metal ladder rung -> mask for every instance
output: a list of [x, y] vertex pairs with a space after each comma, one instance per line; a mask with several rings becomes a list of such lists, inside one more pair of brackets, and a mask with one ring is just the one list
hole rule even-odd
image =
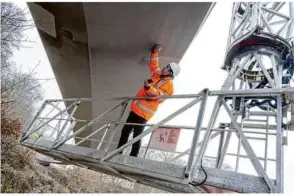
[[260, 140], [265, 141], [267, 139], [263, 138], [255, 137], [250, 137], [246, 136], [246, 139], [255, 140]]
[[252, 122], [267, 122], [267, 120], [255, 119], [243, 119], [243, 121]]
[[[250, 157], [245, 155], [241, 155], [240, 153], [239, 157], [241, 158], [245, 158], [250, 159]], [[227, 153], [224, 155], [233, 156], [237, 156], [237, 154], [231, 153]], [[269, 161], [276, 161], [276, 159], [268, 158], [266, 159]], [[264, 161], [265, 159], [266, 158], [260, 157], [258, 157], [259, 160]]]

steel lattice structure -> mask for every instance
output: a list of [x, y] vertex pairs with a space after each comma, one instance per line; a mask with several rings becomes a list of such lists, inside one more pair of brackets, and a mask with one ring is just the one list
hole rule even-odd
[[[234, 3], [233, 13], [228, 40], [227, 56], [223, 68], [229, 72], [229, 76], [223, 86], [223, 89], [236, 89], [235, 81], [239, 79], [239, 89], [268, 89], [289, 87], [293, 75], [294, 69], [293, 43], [294, 31], [294, 6], [293, 2], [251, 3], [240, 3]], [[271, 184], [266, 172], [266, 160], [263, 167], [257, 160], [251, 160], [258, 174], [264, 178], [272, 192], [283, 192], [283, 130], [288, 126], [283, 121], [287, 116], [287, 111], [290, 110], [290, 102], [288, 97], [280, 95], [276, 97], [271, 96], [266, 98], [252, 97], [248, 98], [244, 97], [233, 99], [233, 105], [232, 112], [235, 112], [234, 118], [241, 118], [241, 124], [246, 118], [250, 119], [251, 116], [249, 112], [252, 108], [257, 108], [261, 111], [264, 111], [261, 116], [268, 116], [270, 112], [276, 113], [276, 186]], [[239, 135], [246, 152], [256, 158], [249, 144], [243, 136]], [[220, 162], [222, 164], [222, 155]], [[238, 112], [243, 113], [238, 115]]]

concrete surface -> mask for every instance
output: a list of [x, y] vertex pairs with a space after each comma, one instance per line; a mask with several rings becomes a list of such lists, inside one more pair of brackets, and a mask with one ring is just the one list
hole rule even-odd
[[[211, 2], [177, 3], [54, 3], [45, 3], [28, 3], [34, 19], [37, 25], [44, 46], [60, 88], [63, 98], [94, 97], [133, 96], [142, 85], [144, 80], [149, 78], [148, 67], [149, 49], [156, 43], [162, 44], [164, 48], [161, 54], [160, 63], [164, 65], [171, 61], [179, 61], [183, 56], [212, 6]], [[81, 105], [75, 117], [81, 119], [90, 119], [97, 116], [116, 102], [94, 102]], [[42, 17], [47, 16], [49, 11], [51, 24], [53, 19], [50, 13], [54, 16], [55, 24], [44, 27]], [[109, 115], [105, 119], [117, 120], [117, 112]], [[120, 126], [114, 140], [117, 141], [120, 134]], [[97, 148], [98, 142], [91, 142], [92, 148]], [[102, 137], [102, 133], [93, 137], [97, 139]], [[88, 134], [93, 130], [89, 129], [83, 135]], [[82, 144], [89, 147], [90, 142]], [[75, 128], [79, 128], [82, 124], [78, 124]], [[111, 149], [116, 148], [115, 144]], [[126, 113], [123, 119], [127, 117]]]

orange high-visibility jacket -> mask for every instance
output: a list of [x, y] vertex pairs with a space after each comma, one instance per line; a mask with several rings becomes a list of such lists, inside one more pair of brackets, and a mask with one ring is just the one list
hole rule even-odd
[[[161, 72], [161, 71], [159, 67], [158, 52], [153, 52], [152, 51], [149, 65], [152, 82], [150, 87], [148, 90], [145, 90], [143, 86], [137, 93], [136, 96], [151, 96], [155, 97], [158, 96], [165, 95], [169, 96], [173, 94], [174, 90], [173, 89], [173, 81], [171, 77], [160, 78]], [[147, 120], [148, 120], [153, 116], [157, 109], [160, 103], [161, 103], [165, 100], [159, 99], [155, 100], [134, 100], [131, 105], [131, 110], [139, 116]]]

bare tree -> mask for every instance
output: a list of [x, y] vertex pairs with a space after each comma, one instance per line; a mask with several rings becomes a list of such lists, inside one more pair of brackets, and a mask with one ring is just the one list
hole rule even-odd
[[6, 2], [2, 2], [1, 5], [1, 68], [2, 70], [2, 66], [6, 66], [9, 64], [5, 63], [12, 56], [14, 48], [15, 49], [19, 49], [20, 46], [24, 43], [29, 41], [25, 36], [23, 32], [27, 29], [32, 28], [34, 23], [31, 20], [27, 19], [27, 14], [29, 14], [27, 10], [21, 9], [15, 5], [16, 4]]
[[1, 109], [7, 112], [4, 113], [10, 117], [18, 118], [23, 125], [27, 121], [31, 119], [36, 109], [36, 105], [42, 98], [41, 84], [33, 77], [34, 73], [32, 70], [29, 74], [23, 73], [15, 68], [11, 67], [9, 72], [5, 71], [1, 71]]
[[34, 77], [35, 73], [35, 69], [38, 65], [32, 70], [27, 73], [22, 72], [20, 66], [10, 60], [14, 51], [30, 41], [26, 37], [24, 31], [34, 27], [33, 21], [28, 19], [27, 14], [29, 13], [25, 9], [21, 9], [12, 3], [3, 2], [1, 5], [1, 110], [2, 118], [6, 116], [9, 118], [18, 119], [22, 124], [26, 121], [32, 118], [32, 116], [35, 110], [36, 103], [42, 99], [41, 85], [38, 80]]

